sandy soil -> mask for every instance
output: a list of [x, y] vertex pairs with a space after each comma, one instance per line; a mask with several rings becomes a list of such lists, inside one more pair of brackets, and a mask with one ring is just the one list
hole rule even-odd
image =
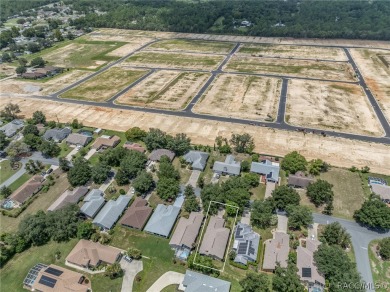
[[[16, 74], [15, 71], [16, 67], [6, 63], [2, 63], [1, 65], [0, 63], [0, 75], [9, 76], [15, 75]], [[5, 76], [4, 78], [6, 78]]]
[[16, 78], [3, 81], [0, 83], [1, 93], [12, 93], [30, 95], [30, 94], [39, 95], [46, 95], [54, 93], [82, 78], [92, 73], [88, 71], [76, 70], [72, 70], [64, 73], [47, 80], [48, 81], [43, 82], [35, 81], [30, 81], [22, 79]]
[[224, 67], [224, 70], [234, 72], [270, 73], [271, 74], [292, 76], [317, 78], [322, 79], [335, 80], [354, 81], [353, 70], [349, 64], [345, 63], [326, 62], [297, 60], [283, 59], [263, 58], [238, 55], [234, 55]]
[[140, 37], [133, 41], [114, 50], [107, 54], [109, 56], [123, 57], [124, 56], [132, 52], [141, 47], [147, 43], [151, 42], [154, 39], [150, 38], [146, 38]]
[[256, 120], [275, 120], [277, 113], [277, 109], [280, 93], [281, 79], [240, 75], [220, 74], [217, 78], [194, 108], [195, 112], [223, 116], [233, 117]]
[[156, 72], [121, 96], [115, 101], [122, 104], [160, 108], [177, 110], [183, 108], [191, 98], [193, 98], [210, 75], [206, 73], [196, 73], [172, 71], [161, 70]]
[[173, 51], [196, 52], [213, 53], [222, 54], [226, 54], [230, 52], [234, 47], [235, 43], [220, 42], [215, 42], [195, 40], [171, 39], [173, 40], [165, 40], [152, 44], [147, 49], [166, 51]]
[[390, 51], [379, 50], [351, 49], [350, 52], [359, 69], [365, 80], [369, 88], [372, 92], [378, 101], [388, 121], [390, 121], [390, 65], [387, 67], [384, 62], [379, 58], [382, 57], [390, 64]]
[[352, 84], [346, 84], [298, 80], [289, 80], [286, 119], [286, 120], [293, 125], [305, 126], [315, 128], [340, 131], [366, 135], [381, 136], [384, 134], [379, 122], [365, 94], [360, 86]]
[[159, 38], [170, 38], [174, 37], [175, 33], [169, 32], [146, 31], [134, 30], [117, 29], [105, 28], [100, 28], [83, 37], [87, 39], [101, 41], [105, 40], [114, 41], [118, 41], [131, 42], [141, 37], [154, 38], [152, 39]]
[[249, 44], [242, 45], [237, 53], [240, 54], [260, 56], [267, 56], [289, 58], [296, 58], [315, 59], [338, 61], [347, 61], [348, 59], [343, 50], [339, 48], [329, 48], [310, 46], [300, 46], [278, 45], [271, 45], [267, 44], [263, 45]]
[[13, 97], [9, 98], [4, 97], [0, 99], [1, 109], [9, 102], [17, 102], [26, 118], [31, 117], [34, 111], [41, 110], [46, 114], [48, 120], [53, 120], [57, 118], [62, 122], [69, 122], [77, 117], [84, 125], [122, 131], [137, 126], [143, 129], [158, 128], [171, 134], [184, 132], [191, 138], [193, 143], [213, 145], [216, 136], [220, 135], [230, 138], [232, 133], [248, 133], [253, 136], [256, 147], [254, 151], [282, 156], [294, 150], [298, 151], [308, 159], [320, 158], [334, 166], [347, 167], [354, 165], [358, 167], [369, 166], [372, 172], [390, 174], [390, 146], [382, 144], [370, 143], [339, 138], [327, 137], [309, 134], [305, 135], [297, 132], [278, 131], [273, 129], [253, 126], [249, 126], [199, 119], [194, 119], [124, 110], [119, 110], [83, 105], [54, 102], [43, 100]]

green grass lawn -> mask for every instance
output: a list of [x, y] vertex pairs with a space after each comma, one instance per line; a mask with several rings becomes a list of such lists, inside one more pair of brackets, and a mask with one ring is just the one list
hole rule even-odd
[[186, 167], [181, 167], [180, 159], [177, 157], [175, 157], [172, 163], [175, 168], [179, 171], [180, 175], [180, 183], [182, 184], [186, 184], [188, 181], [191, 175], [192, 171], [190, 170]]
[[74, 148], [71, 147], [67, 145], [68, 144], [64, 141], [59, 145], [61, 149], [61, 151], [59, 157], [66, 157]]
[[162, 292], [174, 292], [179, 291], [178, 289], [179, 285], [177, 285], [173, 284], [173, 285], [166, 286], [165, 288], [160, 291]]
[[5, 160], [0, 163], [0, 183], [2, 183], [4, 182], [15, 173], [19, 170], [13, 170], [11, 167], [10, 162], [9, 160]]
[[13, 193], [16, 190], [32, 177], [33, 176], [27, 173], [24, 173], [23, 175], [16, 180], [11, 184], [10, 183], [9, 187], [12, 191]]
[[[375, 253], [376, 247], [378, 243], [378, 240], [375, 240], [370, 243], [369, 248], [369, 254], [371, 269], [373, 275], [374, 283], [380, 284], [381, 283], [386, 283], [388, 288], [390, 284], [390, 261], [384, 261], [378, 258]], [[376, 291], [382, 292], [389, 291], [383, 287], [387, 287], [384, 284], [382, 287], [376, 288]]]

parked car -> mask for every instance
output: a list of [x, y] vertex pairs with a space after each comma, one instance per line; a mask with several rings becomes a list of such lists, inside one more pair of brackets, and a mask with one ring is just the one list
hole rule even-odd
[[53, 172], [53, 169], [51, 168], [49, 168], [46, 173], [49, 174]]

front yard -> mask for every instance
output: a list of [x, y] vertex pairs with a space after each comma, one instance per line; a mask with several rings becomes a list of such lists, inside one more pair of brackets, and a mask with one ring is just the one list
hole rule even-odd
[[[376, 254], [376, 248], [379, 240], [375, 240], [370, 243], [369, 248], [369, 254], [371, 269], [373, 275], [374, 283], [381, 285], [380, 287], [376, 288], [376, 291], [381, 292], [389, 291], [383, 287], [386, 287], [385, 283], [386, 283], [388, 288], [390, 284], [390, 261], [384, 261], [378, 258]], [[383, 283], [383, 285], [380, 284]]]

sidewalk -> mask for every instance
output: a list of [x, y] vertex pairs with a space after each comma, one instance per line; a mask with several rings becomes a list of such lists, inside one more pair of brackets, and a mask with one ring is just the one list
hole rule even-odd
[[175, 284], [179, 285], [183, 282], [184, 278], [185, 275], [180, 273], [169, 271], [162, 275], [147, 291], [148, 292], [159, 292], [169, 285], [173, 285]]

